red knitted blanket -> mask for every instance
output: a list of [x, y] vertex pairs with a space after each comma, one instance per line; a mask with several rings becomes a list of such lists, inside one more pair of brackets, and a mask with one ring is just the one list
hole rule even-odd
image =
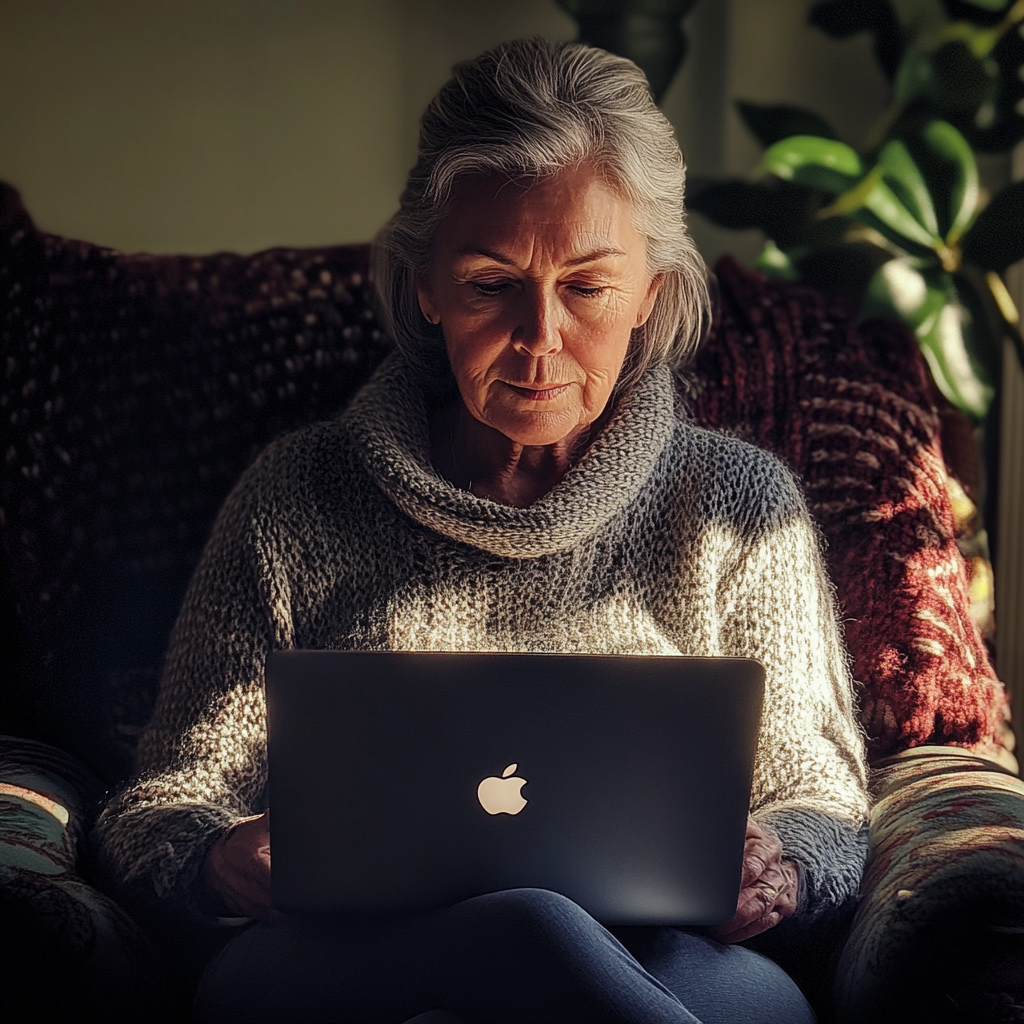
[[720, 293], [714, 328], [694, 361], [692, 407], [697, 421], [733, 431], [776, 453], [804, 479], [809, 507], [824, 531], [828, 562], [838, 595], [855, 677], [861, 688], [861, 715], [874, 759], [929, 742], [993, 751], [1001, 744], [1007, 701], [971, 615], [966, 564], [958, 548], [930, 379], [913, 337], [897, 323], [876, 320], [854, 326], [838, 303], [812, 289], [767, 279], [725, 257], [716, 267]]

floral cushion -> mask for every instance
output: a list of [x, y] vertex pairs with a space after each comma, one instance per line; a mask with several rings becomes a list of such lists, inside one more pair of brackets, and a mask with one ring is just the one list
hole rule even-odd
[[1024, 1021], [1024, 783], [993, 762], [952, 747], [918, 747], [880, 763], [873, 773], [872, 845], [862, 888], [864, 894], [839, 964], [835, 990], [840, 1024], [922, 1021]]

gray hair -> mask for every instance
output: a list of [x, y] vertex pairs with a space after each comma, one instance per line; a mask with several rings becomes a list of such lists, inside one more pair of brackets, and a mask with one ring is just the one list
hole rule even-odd
[[470, 175], [500, 175], [515, 178], [545, 176], [587, 162], [595, 164], [632, 206], [638, 230], [646, 239], [648, 271], [663, 278], [651, 316], [634, 333], [616, 390], [628, 388], [649, 368], [662, 363], [679, 364], [695, 349], [708, 322], [709, 304], [705, 266], [684, 224], [685, 165], [671, 125], [654, 103], [644, 73], [629, 60], [577, 43], [554, 44], [538, 38], [505, 43], [471, 61], [460, 63], [426, 109], [421, 122], [418, 161], [410, 173], [399, 209], [374, 240], [371, 265], [385, 327], [402, 350], [416, 358], [443, 344], [442, 330], [427, 323], [419, 307], [415, 281], [430, 269], [435, 235], [457, 180]]

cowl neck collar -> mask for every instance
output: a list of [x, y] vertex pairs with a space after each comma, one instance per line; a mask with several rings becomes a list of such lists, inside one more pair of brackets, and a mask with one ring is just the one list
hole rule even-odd
[[676, 396], [671, 373], [667, 367], [653, 368], [622, 401], [579, 461], [554, 488], [527, 508], [511, 507], [457, 488], [435, 471], [430, 458], [429, 415], [443, 398], [442, 386], [399, 353], [393, 353], [343, 413], [342, 423], [349, 433], [369, 474], [396, 505], [413, 520], [454, 540], [509, 558], [535, 558], [569, 550], [593, 535], [635, 499], [650, 476], [674, 429]]

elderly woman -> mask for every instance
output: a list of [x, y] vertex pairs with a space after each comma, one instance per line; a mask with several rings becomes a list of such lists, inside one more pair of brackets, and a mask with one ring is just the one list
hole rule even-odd
[[[97, 825], [100, 854], [126, 891], [180, 913], [252, 919], [207, 967], [196, 1005], [201, 1020], [398, 1022], [430, 1010], [471, 1022], [804, 1022], [814, 1017], [799, 991], [777, 965], [738, 943], [795, 916], [811, 921], [855, 896], [865, 854], [865, 771], [847, 667], [816, 535], [791, 475], [764, 451], [688, 423], [672, 368], [695, 347], [708, 313], [704, 269], [683, 224], [684, 165], [672, 132], [635, 65], [593, 48], [534, 41], [510, 43], [456, 68], [423, 117], [419, 155], [397, 213], [375, 242], [374, 269], [383, 315], [397, 350], [342, 415], [275, 442], [241, 479], [219, 518], [172, 635], [157, 710], [139, 748], [139, 777], [112, 799]], [[379, 650], [511, 651], [749, 656], [765, 664], [767, 683], [740, 894], [734, 921], [713, 930], [622, 929], [615, 936], [568, 899], [539, 889], [499, 893], [400, 921], [302, 920], [272, 913], [263, 672], [268, 651], [292, 647]]]

